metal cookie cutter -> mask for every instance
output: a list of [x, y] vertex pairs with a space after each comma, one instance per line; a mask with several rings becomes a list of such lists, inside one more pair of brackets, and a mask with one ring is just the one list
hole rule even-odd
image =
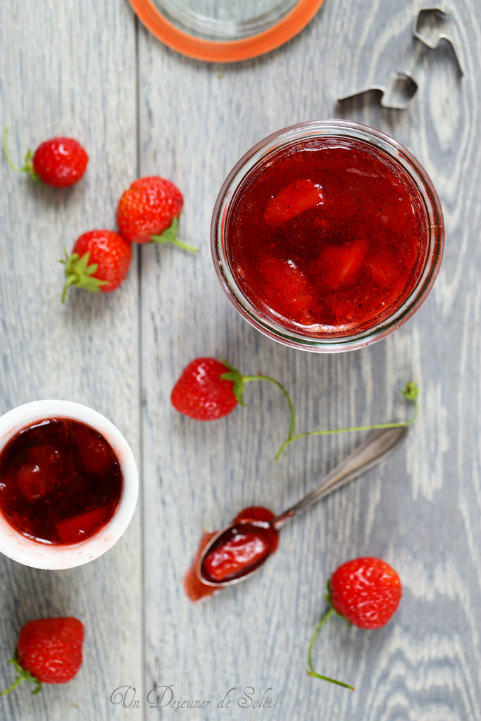
[[[408, 108], [418, 89], [418, 84], [410, 71], [397, 71], [391, 75], [392, 80], [386, 85], [372, 85], [345, 96], [338, 98], [338, 102], [353, 99], [366, 93], [375, 92], [380, 93], [380, 105], [385, 108], [403, 110]], [[450, 46], [461, 75], [465, 75], [459, 56], [456, 51], [454, 43], [451, 36], [439, 31], [434, 41], [422, 35], [421, 29], [423, 22], [427, 17], [435, 15], [443, 20], [447, 18], [448, 13], [439, 7], [426, 7], [420, 9], [414, 21], [413, 32], [414, 37], [430, 49], [435, 50], [442, 41], [447, 42]], [[391, 102], [389, 98], [396, 89], [405, 100], [400, 102]]]
[[418, 14], [414, 22], [413, 29], [413, 35], [427, 47], [433, 50], [437, 49], [441, 41], [447, 42], [450, 46], [462, 77], [464, 74], [464, 70], [459, 56], [456, 50], [453, 39], [448, 35], [442, 32], [439, 32], [434, 42], [423, 35], [420, 31], [423, 19], [429, 16], [436, 16], [444, 20], [448, 17], [448, 13], [439, 7], [426, 7], [419, 10]]
[[[404, 110], [408, 108], [418, 89], [418, 84], [410, 72], [406, 71], [396, 71], [391, 75], [392, 81], [387, 85], [372, 85], [342, 97], [337, 98], [339, 102], [350, 100], [362, 95], [373, 91], [380, 93], [380, 105], [385, 108], [390, 109]], [[390, 102], [389, 97], [396, 88], [400, 95], [406, 99], [401, 102]]]

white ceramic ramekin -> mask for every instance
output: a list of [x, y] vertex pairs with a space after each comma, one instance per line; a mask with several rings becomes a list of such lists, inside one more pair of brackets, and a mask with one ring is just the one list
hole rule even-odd
[[0, 417], [0, 453], [14, 435], [23, 428], [43, 419], [52, 418], [66, 418], [80, 421], [93, 428], [103, 435], [115, 452], [120, 463], [123, 477], [123, 487], [118, 507], [109, 523], [93, 536], [80, 543], [71, 545], [50, 545], [32, 541], [11, 527], [0, 511], [0, 552], [19, 563], [36, 568], [54, 570], [73, 568], [87, 563], [97, 558], [110, 549], [120, 538], [128, 527], [134, 513], [137, 501], [139, 484], [137, 466], [129, 445], [121, 433], [106, 417], [86, 406], [68, 401], [54, 400], [41, 400], [19, 406]]

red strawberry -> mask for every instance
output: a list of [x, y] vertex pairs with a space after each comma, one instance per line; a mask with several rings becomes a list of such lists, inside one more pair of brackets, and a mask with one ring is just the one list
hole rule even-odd
[[289, 406], [290, 418], [289, 434], [281, 449], [293, 438], [295, 422], [295, 414], [293, 404], [288, 392], [282, 384], [272, 377], [261, 375], [244, 375], [225, 361], [221, 362], [214, 358], [196, 358], [184, 370], [172, 389], [171, 396], [171, 403], [177, 411], [196, 420], [205, 421], [217, 420], [231, 413], [238, 403], [244, 406], [243, 397], [245, 384], [252, 381], [268, 381], [278, 387], [282, 392]]
[[405, 281], [403, 275], [403, 266], [401, 260], [395, 257], [388, 250], [382, 249], [367, 254], [365, 261], [365, 266], [368, 270], [373, 280], [381, 286], [388, 288], [397, 293], [400, 294], [405, 285]]
[[83, 176], [86, 171], [89, 158], [88, 154], [79, 142], [73, 138], [59, 137], [53, 138], [42, 143], [33, 154], [30, 149], [26, 154], [23, 168], [18, 168], [13, 165], [8, 154], [7, 145], [8, 128], [4, 130], [4, 151], [7, 161], [12, 168], [19, 172], [27, 172], [37, 182], [41, 182], [57, 188], [69, 187], [77, 183]]
[[354, 282], [368, 249], [367, 241], [363, 238], [361, 238], [341, 246], [328, 246], [323, 249], [317, 259], [311, 264], [311, 268], [314, 273], [319, 273], [320, 283], [327, 285], [333, 290], [337, 290], [342, 285], [347, 285]]
[[214, 358], [196, 358], [184, 370], [174, 386], [171, 395], [171, 402], [175, 409], [181, 413], [197, 420], [206, 421], [216, 420], [230, 414], [239, 402], [234, 393], [234, 380], [226, 380], [223, 375], [230, 374], [231, 370], [228, 366]]
[[273, 310], [283, 314], [295, 322], [305, 325], [312, 325], [312, 312], [316, 305], [315, 290], [310, 282], [303, 272], [293, 261], [272, 257], [266, 257], [263, 262], [264, 289], [267, 301], [272, 305]]
[[86, 471], [90, 473], [101, 475], [105, 473], [110, 467], [112, 463], [112, 450], [107, 441], [100, 437], [91, 438], [86, 441], [83, 439], [82, 443], [79, 447], [79, 453], [82, 464]]
[[46, 444], [33, 446], [29, 448], [26, 455], [28, 462], [39, 465], [42, 469], [51, 471], [53, 467], [57, 466], [62, 459], [62, 453], [54, 444], [48, 443]]
[[183, 196], [179, 189], [170, 181], [156, 176], [139, 178], [121, 195], [117, 210], [117, 223], [120, 233], [126, 240], [140, 244], [152, 242], [161, 243], [170, 242], [182, 248], [194, 251], [199, 250], [181, 242], [177, 239], [178, 219], [183, 207]]
[[106, 524], [109, 519], [110, 511], [108, 507], [98, 508], [99, 509], [90, 510], [72, 517], [59, 521], [55, 526], [57, 534], [61, 542], [65, 544], [76, 544], [92, 536], [97, 529], [100, 531]]
[[264, 214], [264, 220], [267, 225], [274, 227], [286, 222], [303, 212], [311, 209], [324, 203], [324, 194], [321, 186], [308, 179], [299, 179], [293, 181], [276, 196], [270, 199]]
[[132, 245], [117, 233], [107, 230], [95, 230], [83, 234], [76, 240], [70, 257], [65, 250], [65, 259], [60, 261], [65, 265], [65, 274], [67, 278], [62, 297], [62, 302], [64, 302], [67, 290], [70, 285], [92, 292], [100, 291], [106, 293], [113, 291], [119, 287], [127, 275], [132, 256]]
[[44, 496], [50, 492], [54, 485], [59, 463], [62, 459], [61, 452], [52, 444], [47, 444], [40, 446], [34, 446], [28, 449], [26, 456], [26, 462], [21, 465], [16, 472], [15, 479], [21, 493], [30, 501], [34, 501]]
[[312, 660], [312, 652], [316, 638], [325, 621], [332, 615], [337, 613], [350, 623], [364, 629], [377, 629], [387, 624], [398, 608], [402, 595], [401, 581], [396, 571], [385, 562], [374, 557], [363, 557], [346, 562], [334, 572], [328, 584], [329, 595], [325, 597], [331, 607], [319, 623], [311, 639], [308, 655], [309, 676], [329, 681], [354, 690], [352, 686], [328, 677], [317, 674], [314, 670]]
[[338, 568], [331, 577], [330, 584], [330, 593], [332, 605], [336, 611], [351, 623], [363, 629], [376, 629], [385, 625], [391, 618], [397, 609], [402, 595], [402, 588], [399, 576], [387, 563], [377, 558], [365, 557], [349, 561]]
[[16, 654], [16, 658], [9, 661], [15, 666], [19, 676], [13, 684], [0, 695], [5, 695], [16, 688], [23, 680], [36, 684], [34, 694], [40, 691], [41, 683], [55, 684], [66, 683], [75, 677], [82, 663], [82, 650], [84, 635], [84, 627], [80, 621], [71, 617], [40, 619], [31, 621], [23, 626], [19, 635]]
[[17, 471], [15, 477], [16, 482], [21, 493], [27, 500], [33, 502], [44, 496], [51, 491], [53, 484], [53, 479], [39, 465], [28, 463], [21, 465]]

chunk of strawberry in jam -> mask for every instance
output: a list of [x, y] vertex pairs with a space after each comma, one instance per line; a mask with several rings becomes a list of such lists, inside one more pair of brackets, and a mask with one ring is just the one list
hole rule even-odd
[[249, 523], [240, 523], [227, 541], [209, 552], [203, 563], [204, 569], [211, 578], [217, 581], [222, 581], [241, 572], [256, 564], [272, 552], [269, 536], [263, 529]]
[[317, 259], [313, 261], [312, 268], [313, 272], [318, 273], [320, 283], [328, 286], [333, 290], [337, 290], [342, 286], [351, 284], [355, 281], [364, 259], [368, 250], [368, 242], [363, 238], [340, 246], [334, 245], [328, 246], [323, 249]]
[[15, 478], [18, 488], [23, 497], [31, 502], [35, 501], [49, 493], [53, 486], [53, 479], [47, 472], [38, 465], [30, 463], [26, 463], [16, 471]]
[[298, 268], [292, 260], [285, 260], [274, 257], [270, 258], [266, 257], [262, 264], [263, 280], [263, 287], [267, 301], [272, 302], [272, 306], [297, 323], [308, 325], [312, 323], [312, 311], [316, 304], [316, 299], [314, 289], [302, 270]]
[[62, 455], [60, 450], [50, 443], [33, 446], [28, 449], [27, 454], [27, 460], [31, 463], [37, 465], [44, 470], [50, 469], [58, 464], [62, 461]]
[[100, 475], [104, 473], [111, 467], [112, 461], [112, 450], [107, 441], [101, 438], [91, 438], [89, 439], [82, 439], [79, 449], [80, 457], [83, 465], [86, 471]]
[[387, 287], [392, 285], [393, 282], [402, 270], [398, 261], [394, 258], [392, 254], [387, 251], [380, 251], [369, 253], [365, 260], [365, 266], [368, 270], [373, 280], [380, 285]]
[[91, 536], [105, 525], [111, 515], [111, 509], [105, 507], [88, 511], [84, 513], [59, 521], [55, 526], [59, 541], [64, 544], [72, 544], [77, 543]]
[[308, 179], [298, 179], [290, 183], [287, 187], [283, 189], [274, 197], [269, 200], [264, 215], [264, 222], [268, 225], [272, 227], [278, 226], [290, 220], [299, 214], [323, 204], [325, 199], [324, 193], [321, 186]]

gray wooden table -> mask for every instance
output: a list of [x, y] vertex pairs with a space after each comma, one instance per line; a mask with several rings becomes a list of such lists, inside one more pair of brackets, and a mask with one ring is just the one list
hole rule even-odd
[[[13, 671], [7, 666], [20, 625], [35, 616], [76, 614], [86, 625], [85, 662], [76, 680], [64, 687], [47, 687], [36, 697], [26, 687], [0, 701], [0, 719], [34, 721], [177, 718], [175, 710], [150, 708], [145, 696], [153, 686], [173, 685], [175, 699], [210, 700], [210, 708], [177, 712], [185, 719], [274, 718], [289, 721], [468, 721], [481, 718], [481, 542], [480, 399], [481, 143], [481, 5], [479, 0], [447, 0], [466, 73], [461, 81], [448, 49], [430, 53], [413, 44], [411, 26], [419, 2], [388, 0], [328, 0], [303, 34], [264, 58], [228, 67], [191, 61], [165, 48], [140, 26], [125, 0], [4, 0], [0, 5], [0, 126], [10, 125], [13, 157], [53, 134], [70, 134], [85, 143], [91, 163], [83, 183], [65, 193], [35, 185], [0, 163], [0, 412], [37, 398], [66, 398], [92, 406], [109, 417], [129, 439], [142, 470], [141, 500], [132, 526], [112, 552], [86, 567], [64, 572], [41, 572], [0, 557], [0, 687], [9, 685]], [[413, 319], [387, 340], [362, 351], [328, 357], [293, 351], [269, 341], [246, 324], [228, 303], [215, 277], [209, 250], [209, 222], [215, 196], [228, 170], [251, 145], [274, 130], [299, 121], [338, 115], [384, 129], [412, 150], [432, 176], [444, 206], [447, 232], [444, 264], [431, 296]], [[284, 400], [275, 388], [249, 385], [246, 408], [215, 424], [200, 424], [175, 414], [168, 401], [171, 388], [183, 367], [197, 355], [223, 355], [246, 373], [267, 372], [288, 385], [298, 412], [298, 430], [389, 420], [407, 411], [397, 391], [412, 377], [421, 385], [421, 416], [403, 448], [382, 468], [336, 494], [284, 531], [280, 551], [257, 578], [204, 604], [193, 607], [183, 593], [182, 579], [203, 528], [216, 528], [248, 503], [265, 504], [278, 511], [296, 499], [359, 440], [353, 435], [298, 442], [276, 464], [271, 459], [284, 431]], [[108, 297], [71, 291], [65, 307], [60, 305], [62, 249], [88, 228], [113, 227], [117, 198], [134, 177], [151, 174], [169, 177], [185, 191], [184, 239], [203, 248], [197, 258], [169, 247], [146, 247], [137, 252], [125, 287]], [[316, 651], [317, 668], [356, 685], [356, 693], [309, 679], [305, 674], [307, 642], [325, 606], [322, 596], [326, 580], [340, 562], [362, 555], [379, 555], [399, 570], [405, 593], [395, 620], [379, 632], [363, 632], [331, 620]], [[381, 109], [372, 98], [336, 107], [336, 97], [372, 82], [384, 82], [392, 70], [410, 68], [415, 62], [421, 89], [408, 112]], [[246, 686], [279, 697], [277, 709], [241, 708], [238, 703]], [[135, 686], [138, 703], [113, 705], [110, 695], [118, 686]], [[230, 709], [216, 705], [233, 686]]]

